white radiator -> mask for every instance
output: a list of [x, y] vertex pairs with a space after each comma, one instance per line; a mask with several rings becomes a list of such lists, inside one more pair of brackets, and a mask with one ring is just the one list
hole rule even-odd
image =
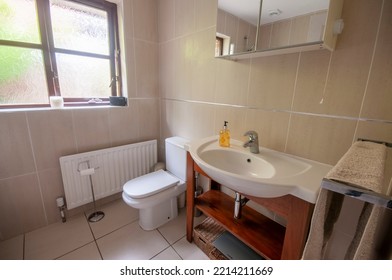
[[89, 175], [82, 176], [77, 169], [84, 170], [88, 169], [87, 163], [82, 163], [88, 161], [91, 168], [95, 168], [95, 173], [91, 175], [94, 189], [95, 199], [99, 199], [122, 191], [123, 184], [131, 179], [149, 173], [157, 162], [157, 140], [143, 142], [93, 151], [60, 157], [60, 163], [66, 201], [67, 209], [71, 209], [88, 203], [93, 201], [90, 183]]

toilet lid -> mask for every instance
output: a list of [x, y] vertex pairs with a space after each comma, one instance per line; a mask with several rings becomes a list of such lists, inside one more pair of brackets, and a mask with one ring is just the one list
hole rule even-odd
[[124, 193], [132, 198], [142, 198], [147, 197], [167, 189], [173, 186], [177, 185], [180, 180], [177, 178], [171, 175], [167, 172], [162, 170], [159, 170], [154, 172], [146, 174], [131, 180], [124, 184], [123, 189]]

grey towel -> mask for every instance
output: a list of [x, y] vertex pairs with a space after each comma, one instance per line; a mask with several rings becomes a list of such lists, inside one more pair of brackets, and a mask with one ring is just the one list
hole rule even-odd
[[[382, 189], [386, 156], [386, 146], [370, 142], [355, 142], [352, 146], [326, 176], [326, 178], [342, 182], [356, 185], [379, 193]], [[323, 259], [327, 243], [330, 237], [335, 223], [340, 213], [344, 196], [322, 188], [318, 197], [313, 215], [308, 239], [303, 254], [303, 259]], [[356, 234], [346, 256], [348, 258], [366, 259], [371, 257], [372, 243], [379, 218], [379, 209], [371, 205], [365, 204], [364, 210], [362, 211]]]

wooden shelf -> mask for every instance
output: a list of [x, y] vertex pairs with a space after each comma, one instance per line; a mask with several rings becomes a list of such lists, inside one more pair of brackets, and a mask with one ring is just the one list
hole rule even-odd
[[215, 220], [227, 230], [262, 256], [267, 259], [281, 259], [285, 234], [285, 227], [282, 226], [247, 206], [242, 207], [242, 215], [240, 219], [234, 219], [234, 199], [231, 197], [217, 190], [211, 190], [195, 198], [195, 206], [205, 214]]

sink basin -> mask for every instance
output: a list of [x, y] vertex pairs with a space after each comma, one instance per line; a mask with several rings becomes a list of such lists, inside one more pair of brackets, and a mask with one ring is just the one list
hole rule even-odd
[[249, 148], [244, 148], [241, 141], [232, 139], [230, 148], [220, 147], [218, 143], [218, 137], [214, 136], [198, 140], [192, 141], [186, 146], [194, 160], [204, 172], [214, 180], [235, 191], [250, 196], [271, 198], [291, 194], [312, 203], [316, 202], [317, 197], [320, 185], [322, 179], [332, 167], [332, 166], [261, 147], [259, 155], [250, 153]]
[[273, 165], [260, 157], [253, 156], [249, 154], [239, 152], [234, 150], [222, 149], [213, 149], [211, 150], [205, 150], [200, 152], [200, 158], [204, 161], [215, 167], [227, 172], [234, 174], [258, 178], [269, 178], [273, 177], [276, 171]]

